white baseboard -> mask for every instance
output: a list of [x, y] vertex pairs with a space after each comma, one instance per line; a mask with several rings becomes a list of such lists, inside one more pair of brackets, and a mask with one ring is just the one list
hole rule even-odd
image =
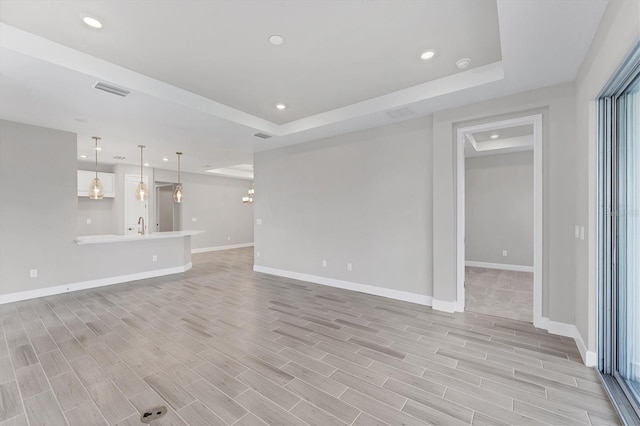
[[209, 247], [201, 248], [196, 248], [191, 250], [191, 254], [225, 250], [240, 248], [250, 247], [255, 246], [253, 242], [249, 243], [237, 244], [222, 246]]
[[143, 279], [150, 278], [184, 272], [192, 268], [192, 263], [190, 262], [182, 266], [142, 272], [81, 282], [43, 288], [12, 293], [0, 295], [0, 304], [4, 304], [14, 302], [65, 293], [73, 291], [88, 289], [116, 284]]
[[323, 285], [365, 293], [418, 304], [428, 306], [432, 306], [432, 297], [430, 296], [386, 288], [346, 281], [306, 274], [284, 270], [254, 265], [253, 270], [257, 272], [305, 281]]
[[534, 267], [532, 266], [519, 265], [503, 264], [483, 262], [469, 261], [465, 261], [465, 266], [474, 267], [505, 270], [525, 272], [529, 272], [534, 273]]
[[462, 312], [464, 309], [460, 307], [460, 304], [456, 301], [445, 301], [433, 299], [432, 304], [432, 308], [435, 310], [451, 313], [458, 312]]
[[546, 330], [553, 334], [573, 338], [575, 341], [581, 356], [585, 365], [589, 367], [593, 367], [597, 366], [597, 356], [596, 352], [588, 351], [583, 339], [576, 326], [575, 325], [553, 321], [546, 317], [542, 317], [539, 325], [535, 325], [538, 327]]

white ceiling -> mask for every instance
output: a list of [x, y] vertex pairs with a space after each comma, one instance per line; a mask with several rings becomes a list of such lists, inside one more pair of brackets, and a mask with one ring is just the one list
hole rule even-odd
[[[200, 1], [25, 1], [1, 0], [0, 11], [0, 117], [78, 133], [78, 154], [90, 153], [93, 134], [103, 137], [100, 162], [116, 163], [112, 156], [125, 156], [124, 164], [138, 162], [137, 144], [146, 144], [145, 156], [153, 166], [175, 170], [175, 164], [161, 162], [162, 155], [174, 159], [176, 151], [183, 151], [182, 170], [203, 173], [210, 169], [251, 163], [254, 152], [409, 119], [453, 107], [574, 79], [607, 4], [606, 0], [559, 0], [544, 3], [536, 0], [384, 1]], [[91, 88], [98, 79], [128, 89], [132, 93], [124, 99]], [[99, 31], [82, 24], [84, 14], [99, 18], [105, 26]], [[472, 58], [472, 66], [458, 71], [454, 62], [461, 57]], [[438, 52], [431, 61], [419, 60], [420, 51], [431, 48]], [[269, 45], [267, 38], [276, 33], [286, 38], [282, 46]], [[265, 141], [252, 136], [256, 131], [274, 135]], [[280, 113], [273, 106], [282, 101], [289, 107]]]
[[534, 126], [531, 124], [520, 125], [507, 127], [499, 127], [489, 130], [469, 133], [465, 134], [465, 157], [473, 157], [491, 155], [497, 155], [532, 150], [534, 149]]

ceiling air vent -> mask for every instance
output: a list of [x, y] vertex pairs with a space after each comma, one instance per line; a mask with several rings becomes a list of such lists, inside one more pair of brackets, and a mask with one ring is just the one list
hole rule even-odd
[[126, 158], [123, 156], [114, 156], [113, 159], [119, 160], [123, 160]]
[[406, 117], [410, 116], [414, 114], [414, 111], [413, 111], [407, 107], [403, 107], [395, 110], [389, 111], [388, 110], [387, 114], [390, 118], [395, 119]]
[[264, 133], [258, 132], [253, 134], [254, 136], [259, 138], [266, 139], [271, 138], [271, 135], [266, 134]]
[[123, 97], [127, 96], [130, 92], [130, 91], [105, 83], [101, 82], [97, 82], [93, 87], [100, 90], [117, 95]]

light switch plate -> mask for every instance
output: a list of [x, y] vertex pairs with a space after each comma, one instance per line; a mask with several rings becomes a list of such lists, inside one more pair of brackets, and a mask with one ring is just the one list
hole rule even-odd
[[257, 225], [261, 225], [262, 223], [262, 219], [257, 219], [256, 222]]
[[86, 224], [89, 225], [93, 222], [92, 221], [89, 217], [86, 221]]
[[199, 220], [195, 217], [194, 216], [191, 220], [193, 221], [191, 222], [196, 222]]
[[580, 227], [580, 239], [583, 240], [585, 239], [585, 229], [584, 227]]
[[576, 240], [577, 239], [580, 237], [580, 227], [577, 225], [576, 224], [574, 232]]
[[38, 270], [36, 269], [31, 269], [30, 272], [30, 277], [33, 278], [37, 278], [38, 274]]

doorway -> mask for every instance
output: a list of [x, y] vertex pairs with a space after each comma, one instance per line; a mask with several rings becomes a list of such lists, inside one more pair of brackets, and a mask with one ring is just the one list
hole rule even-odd
[[180, 216], [181, 212], [180, 208], [181, 204], [175, 203], [173, 199], [173, 194], [175, 187], [175, 183], [165, 182], [161, 182], [155, 181], [156, 207], [156, 223], [155, 232], [163, 232], [178, 231], [182, 229], [180, 225], [181, 221]]
[[539, 327], [542, 321], [542, 141], [542, 114], [534, 115], [457, 128], [457, 306], [461, 309], [530, 322]]

